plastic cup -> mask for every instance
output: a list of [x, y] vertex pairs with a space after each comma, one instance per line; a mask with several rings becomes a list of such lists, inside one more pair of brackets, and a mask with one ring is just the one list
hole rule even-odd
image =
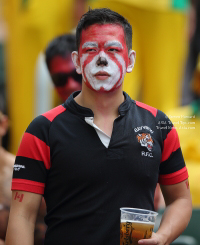
[[154, 227], [156, 219], [158, 213], [153, 211], [143, 209], [129, 208], [123, 207], [125, 208], [120, 208], [121, 212], [120, 234], [120, 245], [138, 245], [138, 241], [141, 239], [146, 239], [151, 238]]

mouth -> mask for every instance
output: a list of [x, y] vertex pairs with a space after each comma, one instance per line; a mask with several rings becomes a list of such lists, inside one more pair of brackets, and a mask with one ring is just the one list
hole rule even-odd
[[109, 76], [110, 78], [110, 74], [104, 71], [99, 71], [101, 72], [97, 72], [94, 76], [99, 80], [104, 80], [108, 78]]

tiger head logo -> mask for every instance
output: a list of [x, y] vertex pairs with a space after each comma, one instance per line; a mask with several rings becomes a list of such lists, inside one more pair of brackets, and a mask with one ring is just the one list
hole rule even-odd
[[138, 141], [141, 145], [141, 146], [145, 147], [150, 151], [152, 151], [153, 145], [153, 141], [150, 134], [148, 133], [139, 133], [137, 136]]

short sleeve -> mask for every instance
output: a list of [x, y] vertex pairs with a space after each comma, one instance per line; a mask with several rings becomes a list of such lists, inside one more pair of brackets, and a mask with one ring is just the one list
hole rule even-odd
[[162, 139], [162, 156], [160, 164], [159, 173], [159, 178], [158, 182], [162, 185], [170, 185], [179, 183], [183, 181], [188, 178], [188, 173], [182, 153], [179, 138], [176, 129], [170, 120], [163, 112], [159, 111], [158, 112], [158, 124], [159, 126], [157, 127], [160, 131]]
[[50, 168], [50, 150], [48, 137], [49, 127], [51, 122], [45, 117], [41, 115], [34, 119], [28, 127], [22, 138], [16, 157], [13, 172], [12, 186], [11, 189], [14, 190], [19, 190], [31, 192], [40, 194], [44, 194], [45, 183], [47, 177], [47, 173]]

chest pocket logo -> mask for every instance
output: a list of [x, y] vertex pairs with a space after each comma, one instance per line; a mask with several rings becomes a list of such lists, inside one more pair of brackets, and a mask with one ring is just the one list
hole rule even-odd
[[148, 133], [140, 133], [136, 136], [138, 141], [141, 145], [142, 146], [147, 148], [149, 150], [147, 151], [152, 151], [153, 145], [153, 139], [152, 139], [150, 134]]

